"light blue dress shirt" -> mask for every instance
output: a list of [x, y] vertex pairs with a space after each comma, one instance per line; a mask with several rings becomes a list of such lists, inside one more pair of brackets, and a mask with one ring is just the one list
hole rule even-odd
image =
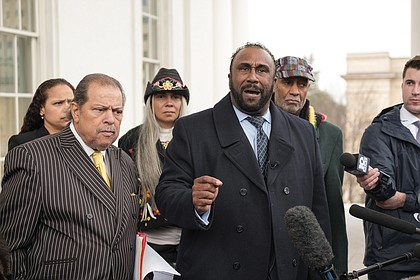
[[[258, 134], [257, 128], [253, 125], [246, 119], [249, 115], [244, 113], [239, 110], [232, 104], [232, 106], [240, 124], [246, 135], [254, 151], [256, 157], [257, 159], [257, 132]], [[266, 134], [269, 140], [270, 139], [271, 127], [271, 113], [269, 108], [266, 113], [262, 116], [265, 120], [263, 126], [263, 130]], [[196, 210], [195, 213], [197, 217], [205, 226], [209, 224], [208, 218], [210, 214], [210, 210], [200, 216]]]

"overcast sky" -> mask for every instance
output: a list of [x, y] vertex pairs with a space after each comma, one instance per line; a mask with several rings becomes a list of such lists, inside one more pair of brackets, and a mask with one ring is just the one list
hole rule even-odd
[[289, 0], [249, 0], [249, 42], [261, 42], [271, 50], [276, 58], [289, 55], [304, 57], [308, 57], [312, 54], [314, 58], [313, 67], [321, 73], [318, 84], [321, 88], [342, 98], [345, 90], [345, 81], [339, 76], [346, 73], [346, 53], [388, 52], [391, 57], [410, 57], [411, 15], [411, 0], [301, 0], [297, 1]]

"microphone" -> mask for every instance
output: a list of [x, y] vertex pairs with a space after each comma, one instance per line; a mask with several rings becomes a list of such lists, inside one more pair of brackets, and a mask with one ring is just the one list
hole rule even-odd
[[409, 222], [396, 218], [386, 214], [353, 204], [349, 209], [349, 213], [353, 216], [373, 223], [402, 232], [408, 234], [420, 234], [420, 229], [413, 224]]
[[332, 263], [332, 260], [334, 256], [330, 245], [313, 212], [307, 206], [296, 206], [287, 210], [284, 217], [286, 226], [293, 243], [303, 261], [312, 270], [318, 271], [324, 280], [329, 280], [338, 279]]
[[343, 153], [340, 157], [340, 163], [345, 167], [345, 171], [349, 173], [357, 176], [366, 174], [368, 173], [370, 160], [369, 158], [361, 154], [357, 154]]
[[357, 271], [350, 272], [340, 276], [340, 279], [359, 279], [360, 276], [373, 272], [380, 270], [385, 267], [390, 265], [404, 261], [406, 261], [410, 260], [415, 257], [415, 258], [420, 259], [420, 244], [416, 244], [414, 250], [411, 252], [406, 253], [398, 257], [379, 263], [374, 264]]
[[[349, 173], [356, 176], [364, 175], [368, 173], [370, 166], [370, 159], [367, 157], [361, 154], [356, 154], [344, 153], [339, 158], [340, 162], [345, 168], [344, 170]], [[378, 182], [385, 185], [389, 182], [390, 176], [384, 172], [380, 170], [379, 169], [380, 174]]]

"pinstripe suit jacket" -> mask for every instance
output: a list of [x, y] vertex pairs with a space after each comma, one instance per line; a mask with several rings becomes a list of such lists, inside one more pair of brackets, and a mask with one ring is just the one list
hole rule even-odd
[[62, 132], [18, 146], [7, 154], [5, 162], [5, 172], [2, 182], [2, 191], [0, 195], [0, 233], [3, 234], [11, 249], [13, 269], [16, 279], [132, 279], [134, 260], [134, 250], [138, 208], [138, 197], [130, 195], [138, 190], [135, 167], [129, 156], [113, 145], [107, 149], [109, 156], [113, 191], [109, 190], [106, 184], [68, 126]]

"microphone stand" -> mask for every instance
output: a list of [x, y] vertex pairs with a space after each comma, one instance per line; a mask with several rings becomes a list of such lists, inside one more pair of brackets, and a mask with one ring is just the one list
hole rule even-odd
[[359, 277], [368, 273], [380, 270], [383, 268], [393, 264], [412, 259], [412, 258], [416, 256], [414, 252], [408, 252], [410, 253], [406, 253], [403, 255], [390, 260], [389, 260], [379, 263], [374, 264], [360, 270], [347, 273], [341, 275], [339, 279], [342, 280], [359, 279]]

